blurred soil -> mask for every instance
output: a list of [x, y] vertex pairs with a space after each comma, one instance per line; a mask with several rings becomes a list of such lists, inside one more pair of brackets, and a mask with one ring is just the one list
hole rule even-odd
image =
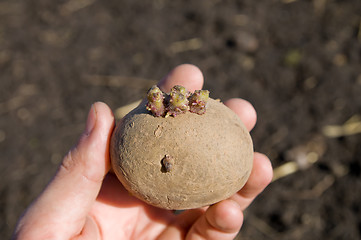
[[238, 239], [361, 239], [361, 136], [360, 131], [361, 109], [361, 0], [304, 0], [185, 1], [77, 0], [0, 0], [0, 160], [0, 235], [5, 239], [9, 238], [21, 213], [42, 190], [55, 172], [62, 158], [75, 143], [83, 128], [89, 107], [94, 101], [104, 101], [114, 110], [141, 98], [147, 89], [176, 65], [187, 62], [199, 66], [205, 76], [205, 88], [210, 90], [212, 97], [224, 99], [240, 96], [250, 101], [258, 111], [258, 124], [252, 132], [256, 150], [269, 155], [275, 168], [282, 166], [283, 172], [277, 171], [278, 178], [262, 193], [245, 213], [245, 222]]

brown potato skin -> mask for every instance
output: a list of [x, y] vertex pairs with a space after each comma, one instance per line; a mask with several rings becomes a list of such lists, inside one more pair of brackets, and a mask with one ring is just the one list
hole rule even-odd
[[[209, 99], [206, 113], [202, 115], [188, 112], [174, 117], [154, 117], [146, 110], [144, 102], [123, 118], [116, 127], [112, 136], [110, 150], [112, 168], [124, 187], [133, 195], [151, 205], [162, 208], [175, 210], [196, 208], [209, 205], [230, 197], [244, 186], [251, 172], [253, 160], [253, 147], [252, 140], [248, 131], [237, 115], [222, 103], [213, 99]], [[166, 154], [172, 157], [171, 171], [163, 171], [162, 161]]]

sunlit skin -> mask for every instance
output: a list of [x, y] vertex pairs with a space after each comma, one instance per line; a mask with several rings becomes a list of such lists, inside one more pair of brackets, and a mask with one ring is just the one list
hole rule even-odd
[[[129, 195], [110, 169], [109, 150], [109, 140], [114, 127], [114, 117], [109, 107], [105, 103], [98, 102], [93, 104], [89, 112], [85, 129], [77, 144], [65, 157], [55, 176], [40, 195], [29, 207], [19, 221], [12, 239], [27, 240], [50, 239], [133, 239], [140, 240], [144, 239], [201, 240], [229, 240], [234, 239], [243, 224], [243, 212], [260, 192], [269, 184], [272, 178], [272, 168], [269, 159], [263, 154], [255, 153], [252, 172], [246, 185], [238, 192], [229, 198], [211, 206], [197, 209], [188, 210], [176, 215], [171, 211], [157, 208], [149, 205]], [[182, 85], [192, 92], [203, 87], [203, 75], [196, 66], [185, 64], [177, 67], [168, 74], [158, 85], [162, 91], [167, 92], [175, 85]], [[241, 99], [230, 99], [224, 103], [239, 116], [249, 131], [253, 128], [256, 122], [256, 112], [250, 103]]]

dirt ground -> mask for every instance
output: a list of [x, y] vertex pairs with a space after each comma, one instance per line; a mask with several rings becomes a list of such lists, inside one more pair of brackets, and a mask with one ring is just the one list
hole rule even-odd
[[297, 0], [243, 0], [168, 1], [96, 0], [0, 0], [0, 147], [0, 235], [6, 239], [10, 237], [17, 219], [26, 207], [41, 191], [53, 175], [63, 156], [76, 141], [83, 129], [89, 106], [96, 101], [104, 101], [114, 110], [141, 98], [147, 89], [176, 65], [189, 62], [200, 67], [205, 76], [205, 88], [211, 90], [211, 97], [224, 99], [239, 96], [250, 101], [258, 111], [258, 123], [252, 134], [256, 151], [265, 153], [270, 157], [279, 177], [262, 193], [245, 213], [245, 222], [238, 239], [361, 239], [361, 136], [360, 132], [361, 110], [361, 1], [357, 0]]

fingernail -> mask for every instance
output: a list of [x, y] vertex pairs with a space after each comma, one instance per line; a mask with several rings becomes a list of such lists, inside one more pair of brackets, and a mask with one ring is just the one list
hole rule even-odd
[[96, 111], [93, 103], [90, 110], [91, 111], [89, 111], [87, 120], [86, 125], [85, 133], [88, 135], [90, 134], [94, 127], [96, 122]]

